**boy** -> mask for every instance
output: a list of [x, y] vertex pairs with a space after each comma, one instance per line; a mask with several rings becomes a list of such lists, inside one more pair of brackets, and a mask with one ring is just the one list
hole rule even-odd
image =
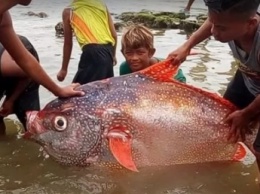
[[[126, 61], [121, 63], [120, 68], [120, 75], [122, 75], [134, 72], [139, 71], [152, 65], [159, 62], [161, 59], [153, 57], [154, 54], [156, 50], [155, 49], [153, 44], [154, 40], [154, 38], [152, 32], [147, 28], [141, 25], [132, 25], [134, 26], [130, 26], [128, 30], [123, 34], [122, 39], [122, 49], [121, 51], [124, 56], [126, 60]], [[186, 82], [186, 78], [183, 74], [181, 69], [179, 69], [178, 73], [174, 78], [179, 81], [182, 82]]]
[[57, 76], [58, 81], [63, 81], [66, 76], [73, 43], [73, 31], [82, 50], [81, 57], [78, 66], [78, 70], [73, 80], [74, 84], [76, 82], [81, 84], [85, 84], [93, 81], [105, 79], [114, 76], [113, 67], [115, 62], [116, 46], [117, 36], [111, 16], [105, 4], [102, 0], [74, 0], [71, 5], [71, 8], [65, 8], [63, 12], [64, 39], [63, 56], [62, 66]]
[[[0, 135], [5, 134], [4, 118], [10, 114], [15, 113], [18, 118], [23, 125], [24, 130], [26, 125], [26, 111], [31, 110], [39, 110], [40, 108], [39, 95], [38, 91], [39, 85], [30, 79], [19, 67], [13, 60], [9, 54], [0, 43], [0, 100], [5, 95], [6, 97], [4, 101], [0, 110]], [[33, 55], [39, 63], [38, 55], [35, 49], [28, 39], [20, 35], [19, 38], [28, 51]]]
[[[230, 139], [237, 141], [241, 138], [244, 140], [247, 127], [252, 120], [259, 116], [260, 110], [260, 27], [260, 18], [257, 12], [257, 9], [259, 5], [259, 0], [228, 0], [224, 1], [218, 0], [204, 0], [208, 9], [208, 18], [199, 30], [192, 35], [189, 40], [176, 50], [169, 54], [168, 58], [172, 58], [174, 64], [184, 61], [191, 48], [208, 37], [212, 34], [218, 41], [228, 43], [236, 60], [238, 65], [238, 69], [232, 81], [230, 82], [224, 95], [225, 98], [241, 109], [232, 113], [224, 120], [231, 125]], [[259, 168], [260, 168], [260, 133], [258, 129], [258, 134], [253, 145]]]
[[15, 32], [12, 24], [12, 20], [8, 10], [9, 9], [17, 4], [26, 5], [30, 4], [31, 0], [0, 0], [0, 42], [3, 46], [8, 52], [17, 64], [19, 66], [34, 80], [49, 90], [55, 95], [60, 97], [81, 96], [85, 94], [81, 91], [77, 91], [73, 89], [80, 84], [72, 84], [66, 87], [62, 88], [55, 84], [42, 68], [35, 58], [29, 53], [22, 43], [18, 37]]

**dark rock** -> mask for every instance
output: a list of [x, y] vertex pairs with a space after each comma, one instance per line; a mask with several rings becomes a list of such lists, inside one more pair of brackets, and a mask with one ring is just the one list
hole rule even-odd
[[35, 16], [41, 18], [45, 18], [49, 16], [47, 14], [43, 12], [35, 13], [31, 11], [28, 11], [26, 15], [31, 16]]
[[36, 15], [41, 18], [45, 18], [49, 16], [47, 14], [43, 12], [40, 12]]
[[127, 24], [122, 22], [118, 22], [114, 23], [114, 24], [116, 31], [122, 31], [123, 28], [127, 26]]
[[58, 22], [60, 23], [56, 24], [55, 28], [56, 34], [56, 36], [60, 37], [64, 36], [63, 22], [62, 24], [62, 22]]

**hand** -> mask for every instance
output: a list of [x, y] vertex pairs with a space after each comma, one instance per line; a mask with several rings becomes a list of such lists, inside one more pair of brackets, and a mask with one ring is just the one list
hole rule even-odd
[[187, 56], [189, 55], [190, 51], [190, 49], [186, 47], [184, 45], [180, 47], [172, 52], [168, 55], [167, 59], [171, 59], [172, 60], [172, 64], [174, 65], [179, 64], [185, 61]]
[[10, 100], [6, 100], [5, 98], [5, 101], [4, 101], [0, 110], [0, 116], [5, 117], [13, 113], [13, 110], [14, 102]]
[[65, 78], [67, 74], [67, 70], [65, 70], [61, 69], [58, 73], [57, 75], [57, 79], [62, 82]]
[[85, 94], [84, 92], [79, 90], [75, 90], [76, 88], [80, 86], [80, 84], [78, 83], [73, 83], [68, 86], [61, 88], [60, 89], [57, 95], [59, 97], [67, 97], [80, 96], [84, 96]]
[[228, 138], [229, 142], [232, 138], [233, 141], [231, 142], [236, 142], [240, 140], [240, 139], [244, 142], [246, 133], [251, 133], [250, 129], [248, 129], [248, 125], [250, 124], [250, 115], [248, 114], [243, 110], [238, 110], [228, 115], [224, 122], [228, 123], [232, 126], [231, 127]]
[[115, 56], [113, 58], [113, 65], [114, 67], [117, 63], [117, 60]]

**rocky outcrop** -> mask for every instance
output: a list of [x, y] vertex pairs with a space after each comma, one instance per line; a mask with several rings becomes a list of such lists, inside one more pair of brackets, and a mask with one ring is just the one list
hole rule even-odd
[[134, 23], [142, 24], [150, 28], [155, 28], [159, 29], [166, 28], [175, 29], [179, 27], [180, 21], [187, 18], [183, 13], [163, 12], [156, 12], [146, 11], [142, 11], [140, 12], [125, 12], [115, 17], [117, 19], [121, 20], [122, 22], [123, 23], [130, 22], [130, 21]]
[[205, 15], [200, 15], [196, 17], [196, 18], [192, 20], [187, 16], [183, 13], [165, 12], [154, 12], [147, 10], [142, 10], [144, 11], [136, 12], [125, 12], [117, 16], [116, 15], [116, 19], [123, 21], [119, 23], [127, 23], [131, 21], [131, 22], [140, 24], [140, 23], [150, 28], [159, 29], [182, 29], [190, 31], [193, 31], [200, 27], [202, 23], [206, 20], [207, 16]]
[[[155, 29], [181, 29], [185, 31], [186, 33], [190, 33], [198, 29], [203, 23], [207, 18], [207, 15], [200, 15], [193, 19], [194, 20], [191, 19], [183, 13], [165, 12], [155, 12], [147, 10], [143, 10], [139, 12], [124, 12], [121, 14], [114, 17], [118, 21], [116, 22], [115, 23], [115, 28], [117, 31], [121, 31], [122, 29], [130, 24], [142, 24], [150, 28]], [[61, 36], [63, 35], [63, 29], [62, 25], [59, 23], [55, 26], [56, 34], [56, 35]]]

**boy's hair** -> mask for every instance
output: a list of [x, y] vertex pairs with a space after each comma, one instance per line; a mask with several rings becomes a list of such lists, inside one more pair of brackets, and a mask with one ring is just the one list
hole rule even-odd
[[154, 43], [154, 37], [152, 33], [149, 29], [142, 25], [130, 25], [127, 29], [127, 30], [122, 36], [122, 41], [121, 39], [122, 47], [122, 51], [127, 48], [136, 49], [142, 47], [149, 49], [154, 48], [153, 41]]
[[247, 19], [256, 14], [260, 1], [260, 0], [204, 0], [205, 3], [208, 7], [209, 11], [214, 11], [219, 13], [226, 12], [239, 15], [240, 16], [245, 19]]

